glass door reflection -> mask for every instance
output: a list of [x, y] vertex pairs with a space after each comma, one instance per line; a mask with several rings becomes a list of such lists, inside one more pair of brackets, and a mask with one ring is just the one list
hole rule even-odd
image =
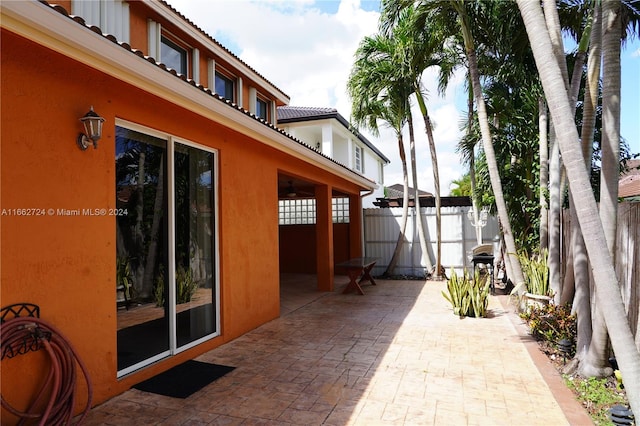
[[215, 308], [215, 279], [214, 244], [215, 240], [214, 205], [214, 188], [212, 180], [214, 173], [214, 154], [194, 147], [176, 143], [174, 150], [175, 194], [175, 268], [176, 320], [176, 339], [178, 348], [188, 345], [216, 332], [217, 324]]

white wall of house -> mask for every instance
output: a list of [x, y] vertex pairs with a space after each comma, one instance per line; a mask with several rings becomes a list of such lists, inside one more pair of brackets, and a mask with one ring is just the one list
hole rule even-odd
[[376, 153], [369, 148], [335, 119], [326, 119], [295, 123], [288, 123], [283, 126], [283, 130], [298, 139], [319, 150], [324, 154], [352, 169], [355, 170], [355, 146], [363, 148], [363, 157], [364, 171], [363, 175], [377, 183], [378, 187], [372, 194], [363, 198], [363, 208], [374, 208], [373, 202], [378, 198], [384, 197], [384, 170], [384, 163]]

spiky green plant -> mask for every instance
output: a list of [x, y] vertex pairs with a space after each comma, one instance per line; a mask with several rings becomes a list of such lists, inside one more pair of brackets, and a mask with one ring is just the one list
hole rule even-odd
[[448, 293], [442, 290], [442, 294], [445, 298], [452, 305], [454, 314], [463, 317], [467, 316], [472, 317], [485, 317], [488, 303], [488, 298], [490, 287], [490, 282], [487, 275], [481, 276], [480, 271], [476, 271], [473, 281], [471, 280], [465, 270], [462, 277], [459, 277], [456, 272], [452, 268], [447, 284], [447, 289]]
[[[544, 250], [541, 254], [530, 256], [525, 252], [519, 254], [518, 257], [520, 261], [525, 279], [524, 284], [528, 293], [547, 296], [552, 296], [549, 286], [548, 251]], [[516, 294], [522, 286], [518, 286], [512, 290], [512, 294]]]

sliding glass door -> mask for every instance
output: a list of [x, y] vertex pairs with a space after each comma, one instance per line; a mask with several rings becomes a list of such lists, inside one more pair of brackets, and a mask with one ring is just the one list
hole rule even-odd
[[169, 136], [131, 125], [116, 127], [116, 207], [120, 213], [116, 218], [116, 233], [117, 273], [116, 280], [118, 377], [213, 337], [218, 333], [218, 322], [215, 202], [215, 153], [187, 143], [178, 142]]

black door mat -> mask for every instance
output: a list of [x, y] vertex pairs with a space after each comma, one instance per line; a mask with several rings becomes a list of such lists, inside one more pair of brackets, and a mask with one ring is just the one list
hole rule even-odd
[[234, 369], [235, 367], [226, 366], [190, 360], [147, 380], [132, 386], [136, 389], [143, 391], [167, 396], [177, 398], [186, 398]]

